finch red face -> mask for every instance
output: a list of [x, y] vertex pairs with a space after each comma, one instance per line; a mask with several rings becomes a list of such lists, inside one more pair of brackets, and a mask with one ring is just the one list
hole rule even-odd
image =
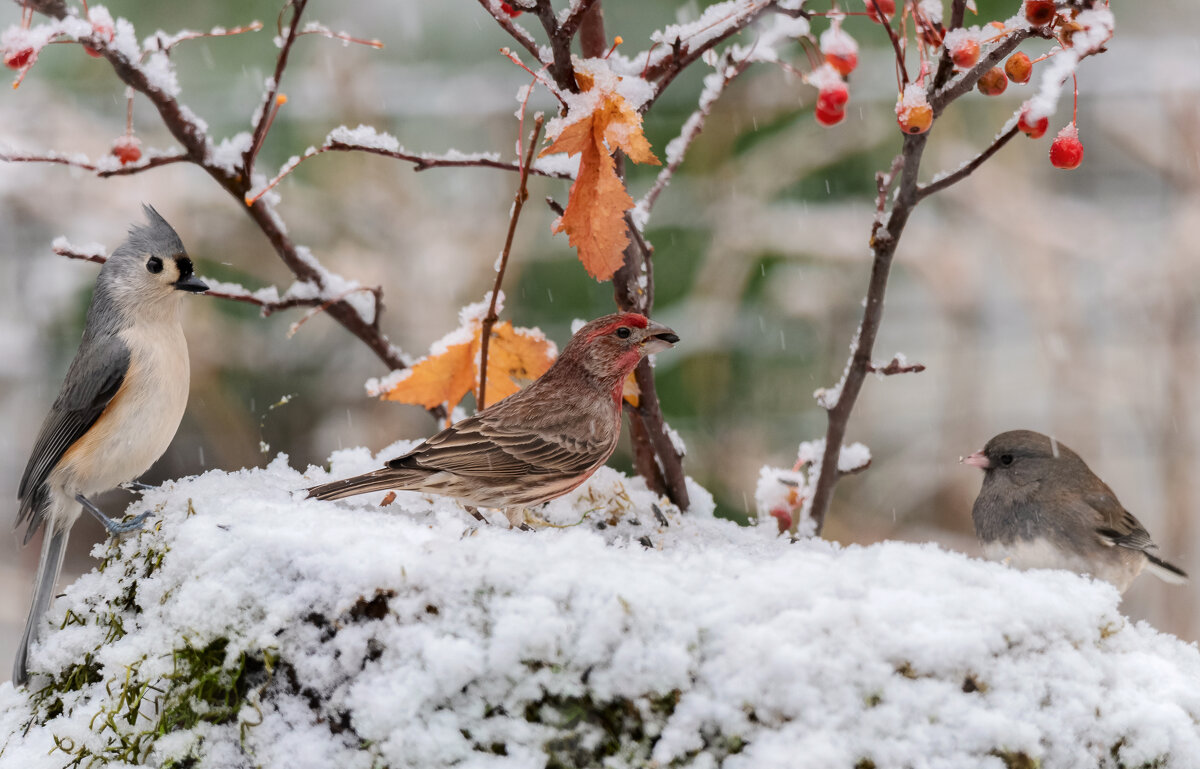
[[638, 313], [620, 313], [602, 317], [592, 321], [578, 331], [564, 350], [562, 359], [579, 361], [593, 376], [607, 383], [622, 382], [646, 355], [671, 348], [680, 339], [670, 328], [652, 321]]

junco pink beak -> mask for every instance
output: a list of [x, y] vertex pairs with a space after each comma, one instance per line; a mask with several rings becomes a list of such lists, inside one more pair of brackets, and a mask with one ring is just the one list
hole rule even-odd
[[964, 458], [960, 459], [960, 462], [966, 464], [976, 467], [982, 470], [988, 470], [991, 466], [990, 462], [982, 451], [978, 451]]

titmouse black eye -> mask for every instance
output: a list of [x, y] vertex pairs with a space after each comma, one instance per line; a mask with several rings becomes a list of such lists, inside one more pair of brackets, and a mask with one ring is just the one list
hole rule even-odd
[[628, 339], [631, 335], [631, 330], [627, 327], [621, 327], [617, 329], [616, 334], [619, 338], [624, 339]]
[[146, 264], [146, 269], [153, 274], [159, 274], [163, 269], [163, 263], [160, 257], [155, 256], [149, 258]]
[[999, 458], [1000, 464], [1004, 466], [1008, 466], [1012, 464], [1014, 460], [1013, 455], [1009, 454], [1004, 454]]

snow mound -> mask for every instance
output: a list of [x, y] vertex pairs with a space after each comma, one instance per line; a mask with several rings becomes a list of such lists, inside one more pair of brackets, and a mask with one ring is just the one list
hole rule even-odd
[[294, 490], [378, 466], [369, 451], [335, 454], [332, 470], [292, 471], [282, 456], [265, 469], [209, 473], [152, 491], [131, 512], [150, 506], [158, 515], [143, 532], [96, 548], [101, 562], [54, 603], [43, 642], [33, 650], [31, 689], [0, 685], [0, 765], [33, 769], [93, 764], [204, 768], [535, 767], [1027, 767], [1186, 767], [1200, 754], [1200, 656], [1195, 647], [1122, 618], [1113, 588], [1064, 572], [1018, 572], [929, 546], [893, 543], [863, 548], [775, 538], [713, 518], [708, 495], [692, 486], [702, 513], [683, 515], [634, 481], [606, 468], [571, 495], [533, 513], [547, 524], [532, 532], [480, 524], [450, 501], [405, 492], [385, 508], [379, 494], [337, 503], [301, 500]]

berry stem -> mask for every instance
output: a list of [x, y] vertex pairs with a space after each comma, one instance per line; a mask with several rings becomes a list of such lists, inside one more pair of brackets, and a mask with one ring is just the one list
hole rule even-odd
[[1073, 85], [1073, 110], [1072, 123], [1074, 126], [1077, 122], [1078, 94], [1078, 90], [1077, 77], [1075, 73], [1072, 73]]

